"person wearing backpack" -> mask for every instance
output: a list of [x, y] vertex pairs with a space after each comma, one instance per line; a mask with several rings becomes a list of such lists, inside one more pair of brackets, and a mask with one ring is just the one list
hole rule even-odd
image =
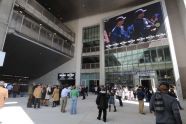
[[153, 112], [156, 117], [156, 124], [182, 124], [182, 122], [179, 110], [177, 103], [177, 100], [173, 97], [168, 94], [169, 89], [169, 85], [166, 83], [161, 83], [158, 88], [158, 90], [152, 97], [150, 101], [150, 111]]

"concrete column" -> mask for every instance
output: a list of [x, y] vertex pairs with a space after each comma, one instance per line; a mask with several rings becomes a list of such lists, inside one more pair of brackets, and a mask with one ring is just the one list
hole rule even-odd
[[101, 21], [100, 28], [100, 85], [105, 85], [105, 56], [104, 47], [104, 43], [103, 32], [102, 34], [104, 27], [102, 26], [104, 26], [102, 22]]
[[185, 40], [186, 38], [186, 22], [185, 24], [186, 20], [186, 0], [177, 0], [179, 12], [180, 13], [182, 25], [184, 32]]
[[[186, 56], [185, 52], [186, 48], [186, 43], [184, 30], [184, 26], [182, 22], [181, 16], [184, 16], [180, 14], [179, 8], [182, 6], [178, 5], [178, 4], [176, 0], [165, 0], [165, 3], [167, 11], [167, 17], [165, 17], [165, 21], [169, 19], [170, 29], [168, 25], [167, 28], [168, 26], [167, 30], [169, 39], [170, 48], [172, 57], [172, 61], [174, 66], [174, 72], [176, 83], [177, 91], [179, 99], [186, 98], [186, 60]], [[172, 36], [169, 35], [172, 34]]]
[[179, 46], [181, 46], [179, 49], [179, 47], [177, 48], [180, 53], [177, 53], [183, 55], [184, 58], [179, 57], [181, 58], [179, 58], [180, 64], [179, 68], [180, 74], [181, 85], [182, 87], [183, 98], [186, 99], [186, 75], [185, 77], [186, 73], [186, 54], [183, 54], [185, 50], [186, 46], [185, 47], [186, 43], [186, 22], [185, 24], [186, 20], [186, 1], [184, 0], [177, 0], [178, 6], [179, 15], [181, 20], [180, 19], [181, 23], [181, 29], [183, 30], [180, 30], [184, 33], [183, 34], [184, 39], [183, 37], [182, 42], [180, 42]]
[[76, 36], [76, 41], [77, 41], [75, 45], [75, 49], [76, 47], [75, 51], [74, 55], [75, 53], [76, 63], [75, 61], [76, 67], [76, 85], [79, 86], [80, 86], [80, 84], [81, 78], [80, 80], [81, 72], [81, 64], [82, 50], [82, 44], [83, 46], [82, 39], [82, 28], [78, 28], [80, 27], [79, 24], [80, 26], [80, 22], [78, 19], [77, 24], [79, 27], [77, 28], [78, 30], [78, 32]]
[[1, 14], [0, 19], [0, 50], [3, 50], [3, 48], [7, 32], [8, 28], [8, 24], [11, 16], [11, 12], [13, 9], [14, 4], [15, 0], [0, 0], [0, 16]]

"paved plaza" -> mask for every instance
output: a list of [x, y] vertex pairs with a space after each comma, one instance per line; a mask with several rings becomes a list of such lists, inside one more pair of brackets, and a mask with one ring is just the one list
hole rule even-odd
[[[68, 100], [67, 112], [65, 113], [61, 113], [60, 110], [60, 106], [54, 108], [50, 107], [41, 106], [41, 108], [40, 109], [28, 108], [26, 106], [27, 101], [27, 97], [9, 98], [7, 102], [6, 103], [5, 107], [0, 110], [0, 120], [1, 124], [103, 124], [105, 123], [101, 120], [96, 120], [98, 111], [95, 102], [96, 96], [91, 94], [86, 98], [88, 99], [82, 100], [80, 96], [78, 99], [77, 115], [71, 115], [69, 111], [70, 105], [70, 100]], [[149, 112], [147, 102], [145, 105], [145, 110], [146, 114], [144, 115], [138, 113], [138, 105], [136, 101], [124, 101], [124, 105], [123, 107], [119, 107], [119, 103], [117, 101], [116, 104], [117, 108], [117, 112], [113, 112], [113, 108], [112, 107], [112, 112], [108, 112], [107, 120], [106, 124], [155, 124], [155, 118], [153, 114]], [[186, 114], [186, 110], [182, 110], [184, 111], [181, 111], [183, 122], [183, 124], [186, 124]], [[184, 108], [186, 108], [185, 104], [184, 103]]]

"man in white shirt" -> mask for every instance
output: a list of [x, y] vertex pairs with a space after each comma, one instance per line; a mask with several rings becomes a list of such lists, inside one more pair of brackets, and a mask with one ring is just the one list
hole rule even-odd
[[61, 93], [62, 102], [61, 107], [61, 112], [63, 112], [63, 113], [67, 111], [65, 110], [67, 102], [68, 94], [70, 91], [67, 87], [66, 85], [62, 90]]

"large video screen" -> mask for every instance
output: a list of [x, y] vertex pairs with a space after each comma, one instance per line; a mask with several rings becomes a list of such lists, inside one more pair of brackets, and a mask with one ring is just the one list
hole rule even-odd
[[106, 20], [104, 20], [104, 38], [105, 46], [106, 50], [108, 48], [119, 47], [127, 45], [136, 44], [144, 42], [148, 42], [160, 40], [162, 38], [166, 38], [166, 32], [165, 30], [164, 19], [161, 4], [162, 3], [158, 2], [135, 10], [122, 14]]

